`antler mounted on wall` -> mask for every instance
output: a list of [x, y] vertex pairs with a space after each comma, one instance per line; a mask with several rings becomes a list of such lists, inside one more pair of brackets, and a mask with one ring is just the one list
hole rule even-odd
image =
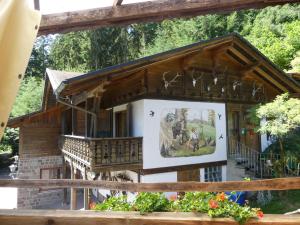
[[220, 64], [216, 64], [215, 66], [214, 64], [212, 71], [213, 81], [214, 85], [218, 85], [217, 84], [220, 76], [218, 75], [221, 75], [221, 77], [224, 77], [226, 72], [228, 68], [226, 65], [222, 73], [221, 72], [218, 74], [217, 70], [220, 66]]
[[234, 81], [232, 87], [234, 91], [235, 91], [237, 87], [242, 85], [242, 82], [240, 81]]
[[253, 86], [252, 93], [252, 97], [255, 97], [256, 93], [261, 90], [263, 90], [263, 85], [261, 84], [257, 86], [256, 85], [256, 81], [254, 81]]
[[166, 80], [166, 74], [170, 73], [168, 72], [164, 72], [163, 75], [163, 80], [165, 89], [168, 89], [169, 86], [171, 86], [171, 84], [177, 82], [177, 80], [176, 82], [177, 78], [183, 76], [178, 73], [177, 73], [175, 77], [174, 76], [171, 80], [167, 81], [169, 80]]

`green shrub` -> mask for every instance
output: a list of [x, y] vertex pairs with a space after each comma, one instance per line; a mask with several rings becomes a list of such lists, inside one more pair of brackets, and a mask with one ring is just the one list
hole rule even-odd
[[12, 153], [12, 147], [10, 145], [4, 144], [0, 144], [0, 153]]
[[114, 196], [113, 196], [107, 199], [102, 203], [100, 204], [96, 204], [93, 208], [94, 210], [105, 211], [128, 211], [132, 208], [131, 207], [130, 203], [127, 202], [127, 196], [123, 195], [118, 197]]
[[142, 214], [148, 213], [151, 212], [162, 212], [169, 211], [169, 210], [171, 207], [171, 202], [167, 199], [163, 193], [145, 193], [141, 192], [143, 193], [139, 193], [134, 203], [134, 208]]

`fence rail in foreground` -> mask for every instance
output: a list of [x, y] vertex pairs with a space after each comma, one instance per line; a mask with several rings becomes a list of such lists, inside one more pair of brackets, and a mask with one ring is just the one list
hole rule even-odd
[[[160, 213], [153, 213], [145, 215], [140, 215], [139, 212], [104, 212], [61, 210], [63, 211], [49, 210], [0, 210], [0, 224], [19, 225], [19, 224], [26, 225], [72, 225], [89, 225], [93, 224], [110, 225], [168, 225], [172, 224], [173, 225], [237, 225], [237, 222], [229, 218], [211, 218], [205, 215], [198, 213], [172, 213], [168, 212]], [[265, 215], [263, 219], [252, 219], [245, 225], [300, 225], [300, 215], [293, 215], [289, 216], [279, 215]]]
[[[49, 225], [90, 225], [94, 224], [109, 225], [180, 225], [237, 225], [237, 222], [230, 218], [211, 218], [205, 215], [198, 213], [186, 213], [172, 212], [152, 213], [145, 215], [141, 215], [137, 212], [106, 212], [84, 211], [62, 210], [10, 210], [0, 209], [0, 224], [15, 225], [38, 225], [42, 224]], [[214, 192], [240, 190], [241, 191], [274, 190], [279, 190], [300, 189], [300, 177], [296, 178], [282, 178], [265, 180], [216, 182], [212, 183], [190, 182], [168, 183], [131, 183], [100, 181], [74, 180], [23, 180], [19, 179], [13, 180], [0, 180], [0, 187], [10, 187], [25, 188], [36, 187], [81, 188], [98, 188], [116, 190], [122, 190], [134, 192], [138, 192], [143, 191], [150, 192], [164, 191], [162, 192], [197, 191], [205, 191]], [[251, 219], [246, 225], [300, 225], [300, 214], [295, 215], [265, 215], [263, 219]]]
[[32, 187], [37, 188], [42, 188], [46, 187], [51, 188], [98, 188], [112, 190], [118, 190], [134, 192], [173, 192], [196, 191], [214, 192], [233, 191], [251, 191], [274, 190], [285, 190], [300, 189], [300, 177], [294, 177], [292, 178], [282, 178], [247, 181], [237, 181], [215, 182], [193, 182], [159, 183], [130, 183], [124, 182], [102, 181], [77, 180], [59, 179], [46, 180], [34, 179], [30, 179], [0, 180], [0, 187], [7, 187], [28, 188]]

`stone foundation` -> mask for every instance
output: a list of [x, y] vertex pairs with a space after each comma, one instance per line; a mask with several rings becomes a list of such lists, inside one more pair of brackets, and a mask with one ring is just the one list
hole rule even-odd
[[[63, 198], [63, 189], [51, 189], [29, 188], [18, 188], [18, 208], [23, 209], [53, 208], [62, 204]], [[18, 179], [41, 179], [41, 169], [46, 169], [56, 168], [54, 169], [60, 168], [60, 172], [59, 176], [62, 178], [62, 174], [63, 156], [44, 156], [46, 157], [24, 158], [20, 158], [18, 168]]]

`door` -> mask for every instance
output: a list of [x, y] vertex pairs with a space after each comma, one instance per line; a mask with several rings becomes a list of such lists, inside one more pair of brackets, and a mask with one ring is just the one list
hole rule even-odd
[[127, 110], [123, 110], [125, 111], [120, 111], [115, 113], [115, 136], [118, 137], [127, 137], [128, 135], [128, 131], [127, 114]]

